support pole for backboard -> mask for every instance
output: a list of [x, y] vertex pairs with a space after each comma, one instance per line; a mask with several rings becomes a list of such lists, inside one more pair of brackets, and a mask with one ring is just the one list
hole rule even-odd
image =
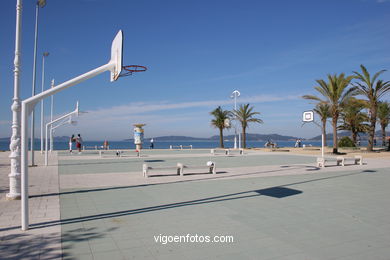
[[115, 61], [111, 61], [104, 65], [79, 76], [72, 79], [52, 88], [47, 90], [27, 99], [22, 102], [22, 120], [21, 124], [22, 132], [21, 141], [22, 139], [21, 152], [21, 184], [22, 188], [21, 193], [21, 227], [22, 230], [27, 230], [29, 227], [29, 218], [28, 195], [28, 134], [27, 136], [28, 128], [28, 117], [31, 113], [35, 105], [41, 100], [47, 97], [51, 96], [60, 91], [75, 85], [90, 78], [94, 77], [106, 71], [112, 71], [115, 66]]
[[[72, 116], [73, 115], [79, 115], [79, 104], [77, 101], [76, 109], [73, 111], [56, 119], [51, 121], [46, 124], [45, 145], [45, 166], [48, 166], [48, 139], [49, 125], [52, 129], [52, 125], [55, 123]], [[50, 134], [52, 137], [52, 130], [51, 128], [50, 130]]]
[[[303, 118], [302, 116], [303, 121], [303, 125], [302, 126], [306, 123], [311, 123], [311, 122], [318, 126], [318, 127], [322, 129], [321, 125], [314, 121], [314, 112], [312, 111], [304, 111], [303, 114]], [[322, 131], [321, 138], [321, 154], [322, 158], [324, 158], [324, 154], [325, 146], [324, 148], [325, 140], [325, 136]]]

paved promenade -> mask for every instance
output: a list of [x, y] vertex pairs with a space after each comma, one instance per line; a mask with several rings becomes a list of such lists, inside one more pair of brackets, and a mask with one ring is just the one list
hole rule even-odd
[[[213, 259], [389, 259], [390, 251], [390, 210], [387, 206], [390, 195], [390, 159], [364, 158], [364, 165], [331, 166], [321, 169], [315, 167], [316, 156], [309, 153], [302, 155], [280, 152], [249, 151], [243, 156], [211, 156], [207, 150], [187, 151], [145, 151], [140, 158], [131, 153], [117, 159], [111, 151], [102, 158], [95, 152], [89, 151], [82, 154], [52, 153], [49, 167], [43, 166], [43, 156], [38, 152], [36, 156], [37, 167], [29, 167], [30, 181], [30, 217], [31, 229], [25, 232], [20, 230], [20, 201], [5, 201], [8, 186], [9, 161], [7, 152], [0, 153], [0, 259]], [[215, 161], [217, 168], [217, 175], [207, 174], [194, 168], [189, 175], [177, 176], [174, 170], [153, 170], [149, 178], [142, 177], [142, 164], [146, 163], [154, 167], [170, 167], [179, 162], [191, 165], [205, 165], [207, 161]], [[212, 242], [190, 241], [196, 237], [211, 237]], [[234, 239], [228, 242], [213, 241], [215, 237]], [[181, 239], [181, 243], [167, 240], [175, 236]]]
[[[26, 232], [20, 230], [21, 220], [21, 214], [20, 212], [21, 204], [20, 200], [7, 201], [5, 196], [8, 191], [10, 167], [9, 152], [0, 152], [0, 190], [1, 194], [0, 203], [0, 259], [61, 259], [62, 252], [61, 247], [61, 228], [59, 225], [55, 226], [45, 226], [46, 222], [60, 219], [59, 204], [59, 183], [57, 167], [44, 168], [43, 163], [43, 157], [38, 151], [36, 154], [36, 162], [39, 167], [29, 167], [29, 192], [30, 194], [29, 205], [31, 229]], [[53, 196], [44, 196], [48, 194], [57, 194]], [[53, 154], [53, 160], [57, 159], [55, 154]]]

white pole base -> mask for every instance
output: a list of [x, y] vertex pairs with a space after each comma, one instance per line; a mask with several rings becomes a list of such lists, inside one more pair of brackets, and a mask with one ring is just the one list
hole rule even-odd
[[21, 193], [16, 193], [10, 194], [12, 193], [7, 193], [6, 196], [6, 200], [20, 200], [21, 198]]
[[6, 194], [6, 199], [9, 200], [19, 200], [21, 199], [20, 186], [20, 174], [12, 174], [12, 173], [8, 175], [10, 183], [10, 192]]

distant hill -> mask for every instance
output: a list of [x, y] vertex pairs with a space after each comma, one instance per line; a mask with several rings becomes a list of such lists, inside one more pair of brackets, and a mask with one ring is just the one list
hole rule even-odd
[[[248, 133], [247, 136], [247, 140], [250, 141], [265, 141], [269, 140], [278, 141], [284, 141], [295, 140], [299, 138], [297, 137], [289, 136], [285, 136], [277, 134], [252, 134]], [[190, 137], [186, 136], [169, 136], [153, 137], [154, 141], [210, 141], [219, 140], [219, 135], [216, 135], [209, 138]], [[226, 135], [228, 136], [224, 136], [224, 140], [228, 140], [233, 141], [234, 139], [234, 135]], [[123, 141], [131, 141], [134, 139], [126, 139]], [[150, 140], [152, 138], [146, 138], [146, 140]]]
[[[200, 138], [196, 137], [180, 136], [162, 136], [160, 137], [153, 137], [154, 141], [206, 141], [211, 139], [209, 138]], [[123, 141], [133, 141], [133, 139], [126, 139]], [[152, 138], [145, 138], [145, 140], [149, 140]]]
[[[338, 137], [342, 137], [346, 136], [350, 137], [351, 136], [351, 132], [349, 131], [344, 131], [342, 132], [338, 132]], [[364, 133], [359, 133], [359, 136], [361, 140], [366, 140], [368, 139], [368, 135]], [[319, 135], [309, 139], [307, 140], [321, 140], [321, 135]], [[378, 137], [382, 137], [382, 132], [379, 130], [375, 132], [375, 136]], [[326, 137], [327, 140], [332, 140], [333, 138], [333, 134], [327, 134]], [[386, 130], [386, 135], [389, 136], [390, 134], [390, 132], [387, 132]]]
[[[246, 137], [247, 139], [247, 141], [266, 141], [270, 140], [277, 141], [286, 141], [295, 140], [299, 138], [297, 137], [291, 136], [287, 136], [276, 134], [253, 134], [247, 133]], [[234, 135], [227, 135], [229, 136], [224, 136], [224, 139], [227, 140], [233, 141], [234, 139]], [[212, 136], [210, 139], [214, 140], [218, 140], [219, 139], [219, 135], [215, 135], [216, 136]]]

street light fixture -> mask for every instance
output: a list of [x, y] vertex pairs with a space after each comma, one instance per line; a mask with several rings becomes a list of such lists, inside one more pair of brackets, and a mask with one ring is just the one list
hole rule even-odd
[[[41, 134], [41, 155], [43, 152], [43, 137], [44, 119], [44, 102], [45, 101], [41, 100], [41, 128], [40, 126]], [[49, 56], [49, 52], [45, 52], [43, 53], [42, 64], [42, 81], [41, 92], [45, 91], [44, 90], [44, 84], [45, 66], [45, 57]]]
[[20, 162], [21, 158], [21, 138], [20, 134], [21, 126], [21, 104], [19, 95], [20, 85], [20, 70], [21, 64], [20, 60], [21, 52], [21, 32], [22, 0], [17, 0], [16, 9], [16, 23], [15, 46], [14, 71], [14, 91], [13, 102], [11, 106], [12, 114], [13, 116], [11, 130], [12, 128], [12, 135], [10, 141], [10, 150], [11, 152], [9, 156], [10, 160], [10, 165], [9, 184], [9, 193], [6, 194], [6, 198], [12, 200], [21, 199], [21, 188], [20, 184], [21, 174], [21, 166]]
[[[234, 100], [234, 110], [238, 109], [237, 108], [237, 97], [241, 96], [240, 95], [240, 92], [238, 90], [234, 90], [231, 95], [231, 99], [232, 97]], [[235, 123], [234, 127], [235, 131], [234, 140], [234, 149], [237, 149], [237, 128]]]
[[[36, 11], [35, 30], [34, 51], [33, 70], [32, 91], [32, 96], [34, 96], [36, 91], [35, 92], [36, 78], [36, 64], [37, 54], [38, 34], [38, 26], [39, 8], [43, 8], [46, 4], [46, 0], [38, 0], [36, 4]], [[30, 141], [31, 149], [31, 166], [35, 166], [34, 159], [34, 149], [35, 129], [35, 125], [34, 110], [33, 108], [31, 115], [31, 137]]]
[[[50, 121], [53, 121], [54, 102], [54, 95], [52, 95], [51, 98], [51, 106], [50, 117]], [[50, 149], [51, 153], [53, 149], [53, 142], [52, 129], [52, 125], [50, 128]], [[54, 79], [52, 79], [51, 84], [51, 88], [55, 87], [54, 86]]]

